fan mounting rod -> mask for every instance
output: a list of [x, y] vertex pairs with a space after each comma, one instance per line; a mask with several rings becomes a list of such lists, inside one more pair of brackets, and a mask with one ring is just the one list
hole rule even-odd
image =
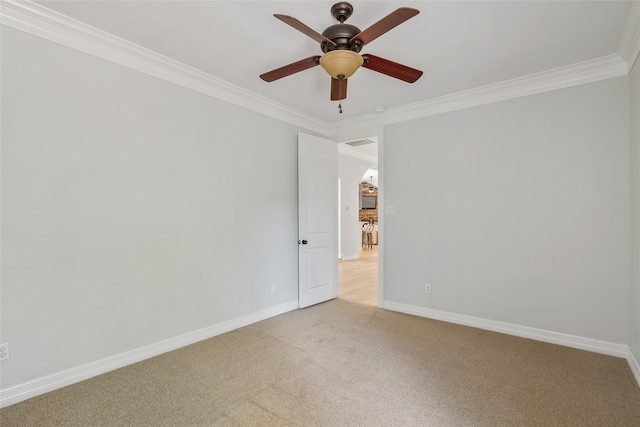
[[353, 7], [350, 3], [346, 2], [340, 2], [333, 5], [331, 9], [331, 13], [335, 18], [337, 20], [341, 23], [343, 23], [352, 15], [353, 11]]

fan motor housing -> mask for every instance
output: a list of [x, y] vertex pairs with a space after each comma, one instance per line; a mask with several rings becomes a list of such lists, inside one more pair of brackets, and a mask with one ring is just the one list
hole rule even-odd
[[343, 23], [339, 23], [331, 26], [324, 30], [322, 35], [336, 43], [337, 47], [327, 43], [321, 43], [322, 52], [326, 53], [333, 50], [351, 50], [359, 53], [362, 48], [362, 44], [357, 42], [350, 44], [349, 42], [353, 37], [361, 32], [359, 28], [353, 25]]

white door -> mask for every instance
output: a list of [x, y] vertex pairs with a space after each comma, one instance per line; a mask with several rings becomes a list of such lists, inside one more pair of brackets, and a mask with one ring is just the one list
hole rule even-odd
[[299, 308], [305, 307], [335, 298], [338, 294], [338, 264], [337, 159], [337, 144], [333, 141], [299, 132], [298, 137], [298, 162], [299, 254]]

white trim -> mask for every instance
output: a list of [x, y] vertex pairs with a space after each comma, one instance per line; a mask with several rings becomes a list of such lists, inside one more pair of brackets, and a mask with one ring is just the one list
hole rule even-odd
[[3, 0], [0, 4], [0, 23], [25, 32], [161, 79], [212, 97], [240, 106], [276, 119], [325, 135], [328, 127], [328, 123], [227, 82], [184, 64], [79, 21], [29, 1]]
[[236, 318], [139, 348], [40, 378], [15, 386], [0, 391], [0, 407], [8, 406], [28, 399], [99, 375], [194, 343], [279, 315], [297, 309], [298, 303], [297, 299], [284, 304]]
[[30, 1], [4, 0], [0, 4], [0, 19], [3, 24], [167, 81], [291, 124], [299, 126], [327, 137], [457, 110], [626, 75], [630, 69], [630, 57], [639, 50], [640, 14], [637, 0], [632, 4], [623, 39], [619, 48], [623, 56], [616, 54], [517, 78], [408, 105], [390, 109], [383, 114], [369, 114], [336, 123], [330, 123], [316, 118], [229, 83], [198, 70], [73, 19]]
[[383, 307], [384, 303], [384, 291], [385, 285], [384, 280], [385, 274], [385, 251], [386, 239], [385, 234], [386, 212], [386, 201], [385, 182], [386, 180], [384, 156], [382, 154], [384, 151], [384, 128], [380, 127], [378, 134], [378, 152], [379, 156], [378, 169], [378, 204], [384, 208], [378, 210], [378, 225], [379, 229], [378, 240], [378, 299], [377, 303], [378, 307]]
[[345, 257], [341, 257], [340, 260], [343, 261], [347, 261], [357, 259], [359, 258], [359, 255], [357, 254], [355, 255], [350, 255]]
[[631, 371], [634, 376], [639, 387], [640, 387], [640, 364], [633, 354], [630, 349], [628, 349], [627, 360], [628, 363]]
[[463, 109], [521, 97], [622, 76], [627, 75], [627, 64], [617, 53], [607, 56], [516, 78], [411, 104], [389, 109], [382, 115], [370, 114], [332, 124], [333, 130], [332, 135], [350, 132], [365, 128], [396, 123]]
[[377, 156], [373, 156], [368, 154], [363, 153], [353, 148], [346, 145], [345, 143], [339, 142], [338, 145], [338, 153], [352, 157], [369, 162], [373, 164], [377, 164], [378, 160]]
[[598, 353], [627, 359], [630, 353], [627, 345], [619, 344], [550, 331], [491, 320], [470, 316], [389, 301], [384, 301], [383, 307], [390, 310], [453, 323], [535, 340]]
[[618, 52], [623, 59], [627, 64], [627, 74], [631, 71], [635, 62], [640, 54], [640, 0], [635, 0], [631, 4], [624, 31], [619, 44]]

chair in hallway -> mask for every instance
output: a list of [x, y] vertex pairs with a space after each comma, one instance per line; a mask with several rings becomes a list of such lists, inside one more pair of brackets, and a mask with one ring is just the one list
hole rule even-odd
[[373, 249], [374, 245], [374, 236], [373, 236], [375, 229], [375, 225], [372, 223], [368, 223], [363, 226], [363, 248]]

